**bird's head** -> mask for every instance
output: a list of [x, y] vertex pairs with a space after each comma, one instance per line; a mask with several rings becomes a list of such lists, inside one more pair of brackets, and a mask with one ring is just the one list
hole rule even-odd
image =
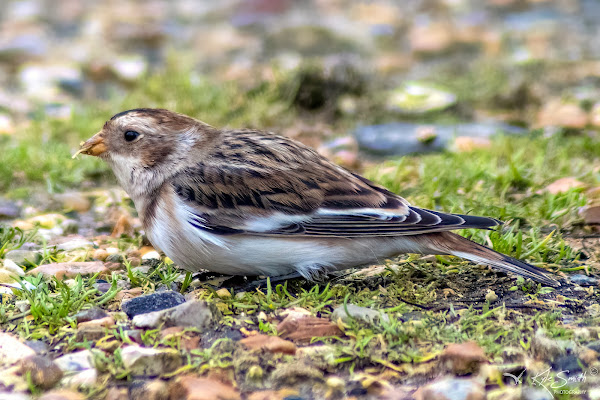
[[172, 154], [183, 150], [199, 140], [210, 130], [210, 126], [187, 116], [163, 109], [150, 109], [143, 108], [125, 111], [117, 114], [107, 121], [101, 130], [82, 144], [78, 152], [74, 155], [85, 154], [100, 157], [111, 164], [122, 163], [147, 169], [157, 166], [170, 159]]
[[125, 111], [117, 114], [107, 121], [101, 130], [81, 145], [79, 150], [73, 157], [82, 154], [96, 156], [104, 160], [110, 165], [118, 180], [130, 195], [135, 191], [141, 191], [149, 185], [160, 184], [161, 179], [177, 172], [178, 168], [185, 164], [185, 160], [191, 150], [201, 148], [213, 137], [212, 133], [217, 132], [213, 127], [190, 117], [167, 110], [142, 108]]

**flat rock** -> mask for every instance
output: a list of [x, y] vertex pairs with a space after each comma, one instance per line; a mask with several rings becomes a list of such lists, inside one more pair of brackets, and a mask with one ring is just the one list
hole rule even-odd
[[219, 381], [213, 379], [197, 377], [192, 375], [185, 375], [175, 379], [169, 386], [169, 393], [170, 399], [193, 400], [241, 400], [240, 393], [234, 388]]
[[172, 372], [181, 366], [182, 362], [181, 355], [176, 351], [172, 349], [163, 349], [147, 348], [131, 345], [122, 349], [121, 353], [122, 361], [125, 366], [133, 375], [140, 376], [157, 376], [166, 373]]
[[104, 263], [97, 261], [90, 262], [69, 262], [46, 264], [28, 271], [28, 274], [34, 275], [41, 274], [48, 277], [55, 277], [59, 279], [72, 278], [76, 277], [78, 275], [93, 275], [98, 273], [101, 275], [105, 275], [109, 273], [109, 269], [105, 267]]
[[276, 336], [270, 336], [262, 334], [258, 334], [241, 339], [240, 343], [249, 349], [267, 351], [273, 353], [281, 353], [294, 355], [297, 349], [296, 345], [292, 342]]
[[215, 320], [219, 319], [220, 313], [213, 304], [198, 300], [193, 300], [168, 309], [137, 315], [133, 319], [133, 325], [139, 328], [155, 328], [162, 324], [166, 327], [176, 326], [187, 327], [195, 327], [201, 330], [204, 330], [212, 326]]
[[372, 309], [351, 304], [347, 304], [346, 306], [340, 306], [334, 309], [331, 315], [331, 320], [335, 322], [340, 318], [343, 322], [347, 322], [351, 319], [357, 319], [369, 322], [371, 322], [382, 319], [387, 322], [389, 322], [389, 316]]
[[458, 375], [462, 375], [477, 372], [481, 363], [483, 363], [487, 361], [484, 350], [474, 341], [471, 341], [463, 343], [455, 343], [448, 345], [440, 357], [441, 362], [445, 363], [448, 368], [454, 373]]
[[35, 355], [35, 351], [31, 348], [22, 342], [15, 336], [8, 333], [0, 332], [0, 366], [7, 366], [12, 365], [28, 357]]
[[177, 292], [171, 291], [163, 291], [137, 297], [122, 302], [121, 307], [122, 311], [126, 313], [130, 319], [138, 315], [162, 310], [174, 307], [179, 305], [185, 303], [185, 299], [183, 295]]
[[336, 336], [342, 335], [342, 333], [338, 326], [327, 319], [315, 317], [298, 317], [288, 316], [277, 326], [277, 330], [280, 334], [282, 338], [286, 339], [302, 341], [310, 341], [313, 337]]
[[43, 389], [49, 389], [55, 386], [59, 382], [63, 375], [63, 372], [58, 365], [48, 358], [41, 356], [35, 355], [23, 359], [19, 364], [20, 373], [24, 375], [29, 373], [31, 381], [34, 385]]
[[417, 400], [484, 400], [486, 397], [484, 387], [475, 380], [447, 377], [435, 381], [419, 388], [414, 394], [414, 398]]

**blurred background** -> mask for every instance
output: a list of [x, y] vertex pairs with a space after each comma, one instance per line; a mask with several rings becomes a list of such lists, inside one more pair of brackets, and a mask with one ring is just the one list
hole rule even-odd
[[533, 130], [547, 136], [560, 131], [595, 137], [600, 121], [600, 2], [593, 0], [416, 0], [401, 1], [289, 0], [226, 0], [222, 1], [162, 0], [141, 1], [127, 0], [3, 0], [0, 6], [0, 182], [0, 190], [16, 198], [30, 195], [29, 184], [43, 184], [50, 193], [86, 184], [86, 178], [111, 179], [104, 165], [85, 157], [81, 160], [68, 160], [80, 141], [94, 134], [111, 115], [131, 107], [164, 107], [188, 114], [218, 126], [268, 128], [307, 143], [347, 167], [359, 169], [393, 156], [453, 149], [464, 150], [491, 147], [490, 136], [500, 131], [515, 135], [527, 135]]

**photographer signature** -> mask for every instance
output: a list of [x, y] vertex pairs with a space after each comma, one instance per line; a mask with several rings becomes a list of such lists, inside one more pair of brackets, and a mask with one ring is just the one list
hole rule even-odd
[[[543, 371], [542, 371], [536, 375], [531, 377], [531, 380], [534, 385], [542, 387], [551, 395], [564, 390], [569, 383], [578, 383], [585, 382], [587, 374], [594, 375], [598, 375], [598, 369], [593, 367], [588, 370], [590, 371], [583, 371], [569, 377], [570, 370], [566, 370], [560, 371], [554, 375], [551, 374], [552, 368], [550, 367]], [[510, 373], [503, 373], [504, 376], [509, 377], [513, 379], [515, 386], [523, 383], [522, 377], [526, 370], [524, 368], [518, 376]]]

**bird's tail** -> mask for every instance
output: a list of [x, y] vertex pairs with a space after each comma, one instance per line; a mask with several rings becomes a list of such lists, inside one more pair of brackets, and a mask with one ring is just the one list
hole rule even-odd
[[430, 246], [433, 253], [454, 255], [481, 264], [485, 264], [505, 272], [511, 272], [534, 280], [548, 286], [557, 287], [561, 284], [555, 279], [547, 274], [547, 272], [539, 268], [495, 251], [487, 247], [478, 244], [454, 233], [448, 232], [426, 234]]

